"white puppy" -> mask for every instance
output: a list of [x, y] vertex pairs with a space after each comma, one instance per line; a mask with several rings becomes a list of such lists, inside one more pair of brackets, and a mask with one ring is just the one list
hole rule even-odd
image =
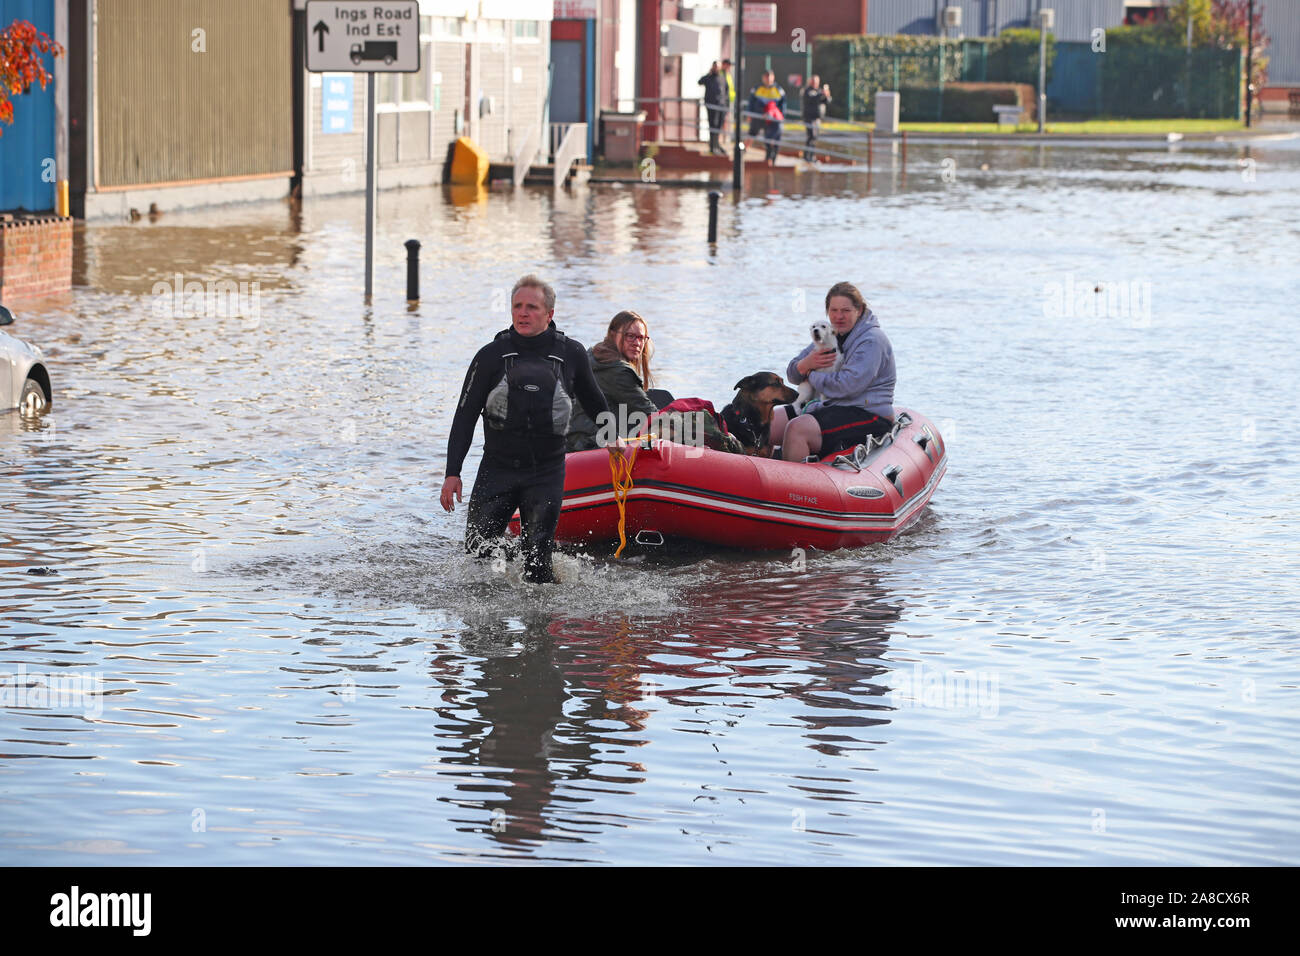
[[[843, 356], [836, 336], [830, 323], [824, 320], [819, 320], [811, 325], [810, 331], [815, 347], [814, 351], [831, 351], [835, 353], [835, 360], [832, 366], [822, 371], [836, 372], [841, 367]], [[805, 379], [798, 387], [798, 398], [792, 403], [797, 414], [801, 413], [806, 405], [818, 396], [809, 380]]]

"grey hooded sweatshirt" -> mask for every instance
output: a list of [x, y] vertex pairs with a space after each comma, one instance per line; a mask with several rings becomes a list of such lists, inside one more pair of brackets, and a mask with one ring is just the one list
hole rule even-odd
[[[821, 395], [825, 404], [863, 407], [872, 413], [891, 420], [895, 417], [893, 399], [896, 375], [892, 346], [869, 308], [845, 336], [838, 337], [844, 358], [839, 371], [813, 370], [806, 378]], [[787, 366], [787, 379], [796, 386], [804, 381], [795, 366], [814, 350], [816, 344], [810, 343]]]

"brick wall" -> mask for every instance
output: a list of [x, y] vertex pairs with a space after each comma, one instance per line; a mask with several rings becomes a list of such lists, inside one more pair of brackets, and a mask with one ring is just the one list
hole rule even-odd
[[21, 298], [36, 298], [70, 290], [72, 258], [72, 218], [52, 216], [20, 218], [0, 217], [0, 302], [7, 304]]

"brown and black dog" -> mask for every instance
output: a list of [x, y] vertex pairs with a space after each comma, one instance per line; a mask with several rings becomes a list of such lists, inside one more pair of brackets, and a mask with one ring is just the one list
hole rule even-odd
[[747, 455], [770, 457], [773, 450], [768, 439], [773, 410], [776, 406], [793, 402], [799, 393], [785, 384], [781, 377], [775, 373], [765, 371], [755, 373], [742, 379], [734, 387], [738, 391], [733, 401], [722, 409], [721, 415], [730, 433], [743, 444]]

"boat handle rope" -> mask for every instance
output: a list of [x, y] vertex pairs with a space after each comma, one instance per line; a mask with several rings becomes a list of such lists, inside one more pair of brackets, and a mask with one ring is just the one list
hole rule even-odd
[[619, 515], [618, 520], [619, 546], [614, 555], [617, 559], [626, 546], [625, 517], [626, 498], [633, 485], [633, 468], [639, 444], [623, 445], [621, 441], [617, 444], [608, 446], [613, 492]]

